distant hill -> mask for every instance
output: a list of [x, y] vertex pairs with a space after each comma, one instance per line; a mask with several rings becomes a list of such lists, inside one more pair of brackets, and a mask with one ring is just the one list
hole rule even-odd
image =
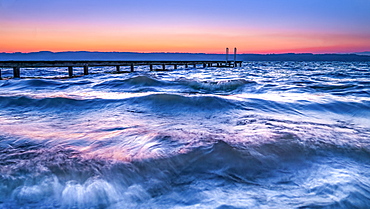
[[[225, 60], [226, 58], [225, 54], [216, 54], [194, 53], [147, 53], [125, 52], [88, 52], [84, 51], [72, 52], [58, 52], [40, 51], [42, 52], [20, 53], [0, 53], [0, 61], [19, 60], [23, 60], [27, 61], [34, 60], [129, 60], [133, 61], [140, 60], [156, 61], [165, 60], [175, 60], [179, 61], [184, 60], [189, 61], [210, 60]], [[248, 61], [370, 61], [370, 53], [370, 52], [362, 52], [366, 53], [362, 55], [358, 54], [309, 54], [311, 53], [299, 54], [290, 53], [284, 54], [237, 54], [237, 60]], [[229, 54], [229, 60], [233, 60], [233, 54]], [[369, 53], [369, 55], [365, 55], [367, 53]]]
[[353, 54], [361, 55], [365, 55], [370, 56], [370, 51], [366, 51], [364, 52], [356, 52]]
[[312, 54], [308, 53], [304, 54], [299, 54], [289, 53], [287, 54], [269, 54], [265, 55], [255, 54], [243, 54], [238, 56], [238, 58], [242, 60], [257, 61], [370, 61], [370, 56], [365, 55], [349, 54]]

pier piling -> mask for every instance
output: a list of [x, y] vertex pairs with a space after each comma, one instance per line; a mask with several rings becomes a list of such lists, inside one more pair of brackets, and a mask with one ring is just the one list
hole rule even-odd
[[89, 74], [88, 70], [88, 66], [85, 66], [83, 67], [84, 71], [84, 75], [88, 75]]
[[73, 67], [72, 66], [68, 66], [68, 71], [69, 77], [73, 77]]
[[131, 72], [134, 72], [134, 64], [132, 62], [130, 69], [131, 67]]
[[18, 67], [13, 67], [13, 77], [16, 78], [20, 78], [20, 68]]

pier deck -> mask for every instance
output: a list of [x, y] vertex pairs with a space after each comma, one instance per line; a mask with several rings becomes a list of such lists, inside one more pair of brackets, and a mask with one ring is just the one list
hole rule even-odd
[[83, 67], [84, 71], [84, 75], [89, 75], [89, 67], [108, 66], [115, 66], [117, 72], [120, 72], [120, 66], [130, 66], [130, 71], [133, 72], [135, 71], [135, 66], [149, 66], [149, 70], [153, 70], [153, 66], [157, 66], [158, 65], [162, 66], [162, 70], [166, 70], [166, 65], [172, 65], [175, 70], [179, 66], [185, 66], [186, 69], [190, 66], [197, 68], [199, 65], [204, 68], [207, 67], [234, 67], [241, 66], [242, 61], [95, 61], [97, 60], [91, 61], [65, 61], [0, 61], [0, 80], [1, 78], [1, 68], [13, 68], [13, 78], [21, 78], [21, 68], [33, 68], [56, 67], [65, 67], [68, 69], [68, 73], [69, 77], [73, 77], [73, 67]]

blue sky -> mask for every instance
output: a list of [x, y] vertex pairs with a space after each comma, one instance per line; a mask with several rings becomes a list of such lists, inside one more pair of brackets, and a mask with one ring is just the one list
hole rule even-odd
[[236, 45], [245, 52], [342, 52], [364, 50], [370, 50], [370, 0], [263, 0], [258, 1], [246, 0], [230, 0], [226, 1], [208, 0], [179, 0], [175, 1], [165, 0], [137, 0], [133, 1], [111, 0], [107, 1], [97, 0], [65, 0], [61, 1], [33, 0], [0, 0], [0, 37], [8, 43], [0, 47], [0, 51], [32, 51], [45, 50], [58, 51], [69, 50], [122, 51], [145, 51], [220, 52], [226, 46]]

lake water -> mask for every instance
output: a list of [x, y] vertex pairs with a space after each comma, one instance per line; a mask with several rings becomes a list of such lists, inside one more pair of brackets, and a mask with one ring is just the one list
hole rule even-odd
[[[89, 69], [95, 74], [68, 79], [55, 78], [68, 75], [65, 68], [22, 69], [21, 75], [34, 78], [0, 80], [0, 208], [247, 208], [370, 208], [370, 62], [244, 62], [241, 68], [176, 69], [164, 72], [158, 71], [149, 72], [148, 67], [138, 67], [135, 73], [112, 74], [115, 68], [105, 67]], [[2, 69], [3, 77], [11, 76], [11, 69]], [[76, 74], [82, 73], [83, 69], [77, 69]]]

